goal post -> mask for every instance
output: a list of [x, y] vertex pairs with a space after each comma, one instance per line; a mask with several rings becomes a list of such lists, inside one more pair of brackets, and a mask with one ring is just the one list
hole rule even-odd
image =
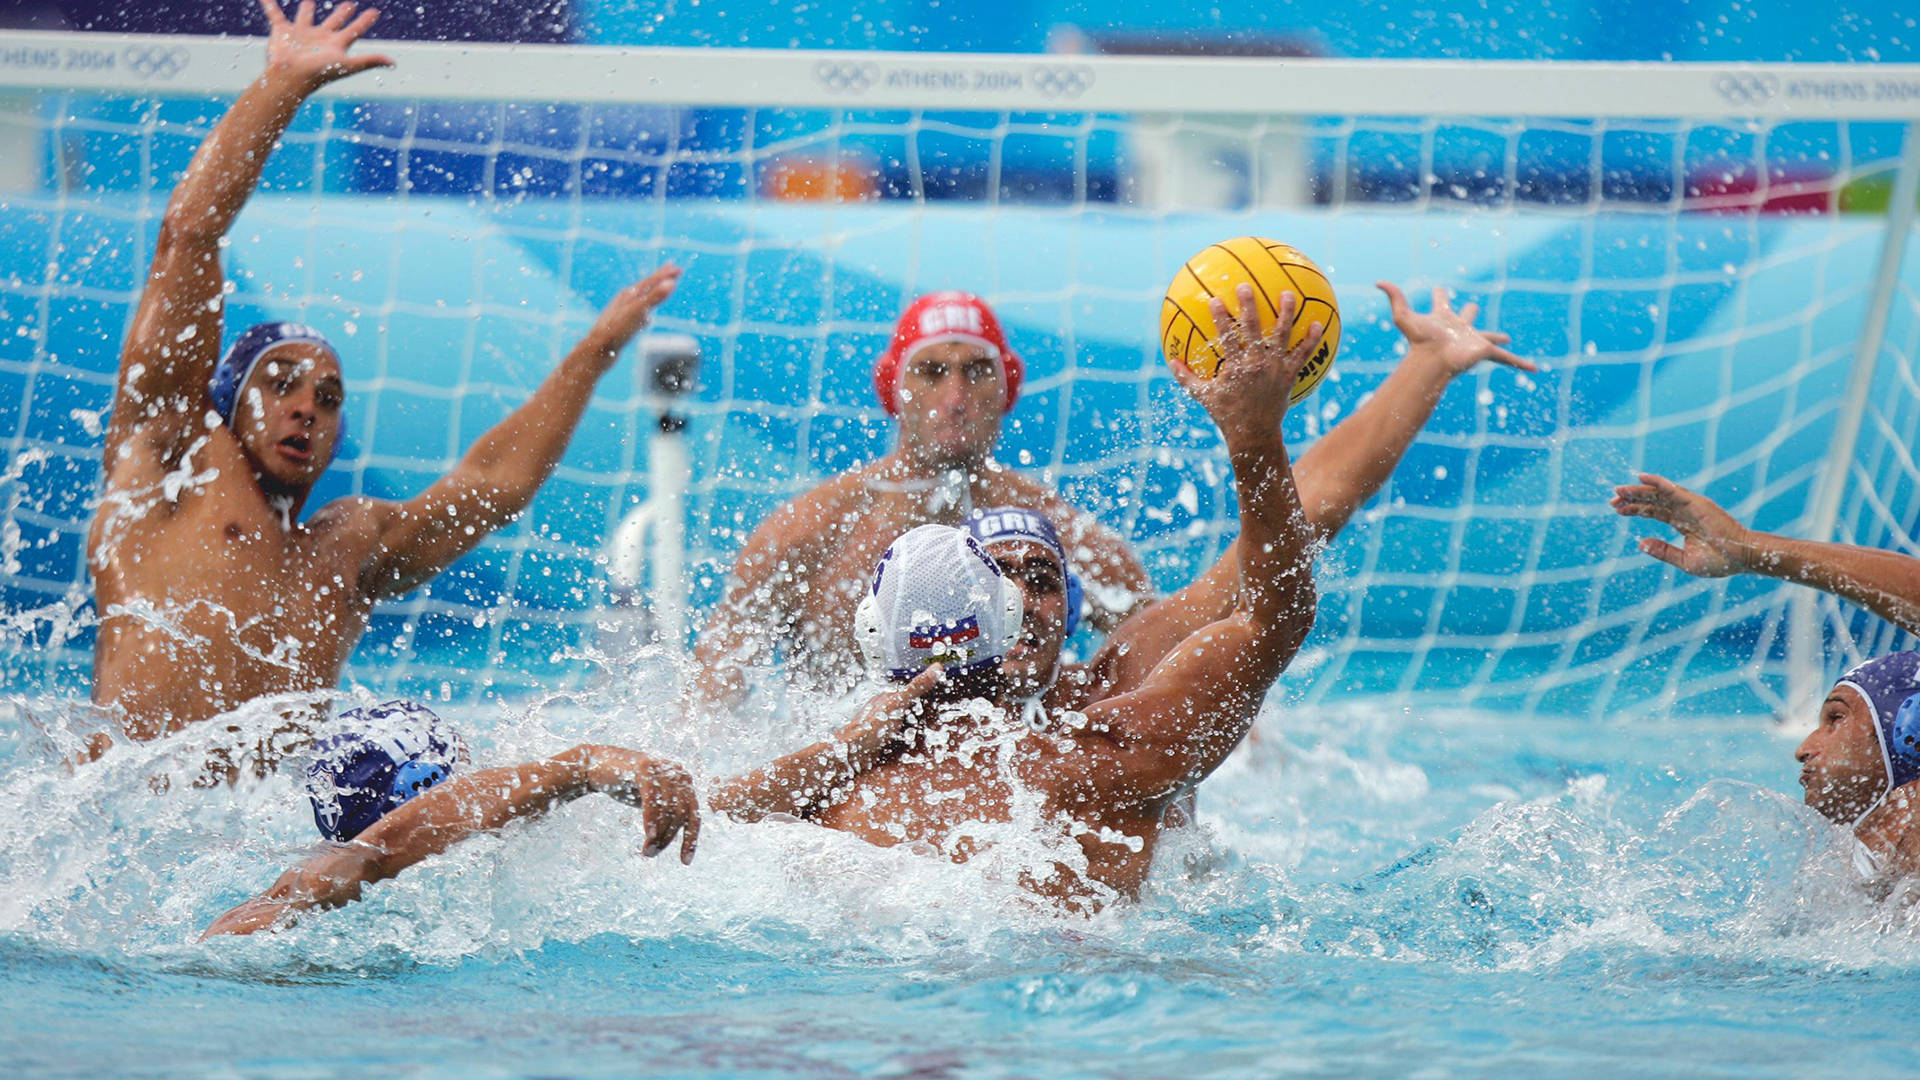
[[[1348, 331], [1334, 375], [1287, 420], [1300, 448], [1350, 412], [1396, 364], [1398, 341], [1372, 282], [1457, 290], [1546, 370], [1532, 378], [1487, 368], [1458, 379], [1391, 482], [1322, 559], [1320, 621], [1285, 687], [1307, 703], [1365, 694], [1535, 714], [1784, 713], [1843, 660], [1905, 642], [1843, 605], [1758, 579], [1691, 580], [1635, 552], [1645, 528], [1605, 509], [1609, 489], [1644, 468], [1706, 491], [1761, 528], [1908, 550], [1920, 505], [1920, 258], [1911, 245], [1920, 68], [1888, 65], [1743, 65], [946, 54], [378, 43], [397, 65], [327, 87], [297, 118], [232, 236], [230, 322], [297, 316], [336, 336], [346, 357], [351, 437], [319, 494], [411, 495], [529, 392], [617, 287], [667, 258], [689, 270], [658, 329], [696, 339], [701, 385], [683, 401], [686, 498], [656, 498], [646, 461], [662, 404], [631, 357], [604, 381], [565, 463], [529, 513], [441, 579], [377, 613], [350, 677], [383, 690], [472, 698], [582, 682], [609, 600], [608, 542], [639, 507], [679, 506], [693, 628], [749, 530], [783, 499], [891, 445], [867, 376], [901, 306], [922, 290], [967, 287], [993, 301], [1030, 367], [1029, 390], [1007, 423], [1003, 459], [1043, 476], [1130, 538], [1163, 589], [1181, 585], [1234, 535], [1229, 475], [1212, 429], [1166, 375], [1154, 334], [1160, 292], [1180, 260], [1214, 240], [1253, 232], [1294, 243], [1330, 272]], [[116, 360], [168, 194], [199, 140], [262, 63], [259, 39], [0, 32], [0, 668], [10, 686], [66, 686], [82, 681], [90, 638], [82, 546]]]

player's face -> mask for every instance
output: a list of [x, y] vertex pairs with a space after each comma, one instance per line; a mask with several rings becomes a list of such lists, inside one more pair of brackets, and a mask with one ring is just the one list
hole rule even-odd
[[329, 351], [309, 343], [278, 347], [258, 363], [242, 391], [235, 415], [235, 431], [244, 449], [272, 485], [283, 490], [303, 491], [314, 484], [332, 461], [337, 447], [344, 391], [339, 364]]
[[1837, 823], [1851, 823], [1879, 797], [1886, 785], [1885, 770], [1871, 712], [1859, 693], [1848, 687], [1836, 687], [1822, 704], [1818, 726], [1799, 746], [1794, 754], [1802, 766], [1801, 782], [1805, 790], [1805, 803]]
[[1026, 697], [1046, 690], [1056, 670], [1066, 635], [1066, 587], [1064, 568], [1050, 548], [1034, 541], [1011, 541], [994, 544], [989, 552], [1002, 571], [1023, 590], [1024, 608], [1021, 637], [1001, 666], [1016, 696]]
[[1006, 389], [999, 361], [989, 350], [963, 342], [946, 342], [928, 346], [913, 353], [905, 362], [899, 396], [902, 445], [916, 457], [943, 462], [970, 462], [990, 456], [999, 439]]

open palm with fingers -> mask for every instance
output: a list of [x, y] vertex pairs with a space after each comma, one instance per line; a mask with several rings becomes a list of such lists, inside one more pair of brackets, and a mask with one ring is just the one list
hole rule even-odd
[[1618, 486], [1609, 504], [1621, 516], [1650, 518], [1668, 524], [1680, 534], [1683, 542], [1678, 545], [1655, 538], [1642, 538], [1639, 547], [1645, 553], [1696, 577], [1725, 577], [1747, 569], [1736, 556], [1747, 531], [1736, 519], [1712, 500], [1655, 474], [1641, 473], [1638, 484]]
[[299, 80], [308, 93], [328, 83], [376, 67], [392, 66], [392, 59], [380, 54], [349, 55], [349, 49], [378, 20], [378, 9], [368, 8], [355, 16], [356, 4], [351, 0], [340, 3], [323, 20], [315, 21], [315, 4], [310, 0], [300, 3], [293, 17], [289, 19], [278, 0], [260, 0], [269, 23], [268, 72]]
[[1262, 438], [1275, 434], [1300, 371], [1324, 336], [1324, 325], [1316, 320], [1299, 343], [1288, 345], [1300, 307], [1298, 297], [1289, 290], [1281, 295], [1272, 329], [1262, 334], [1253, 286], [1242, 283], [1236, 293], [1238, 316], [1230, 313], [1224, 300], [1217, 297], [1209, 301], [1222, 360], [1213, 377], [1205, 379], [1180, 362], [1171, 365], [1177, 380], [1208, 410], [1230, 449], [1243, 437]]
[[1410, 350], [1428, 353], [1451, 375], [1463, 373], [1483, 360], [1491, 360], [1524, 371], [1538, 371], [1538, 365], [1505, 349], [1512, 337], [1504, 332], [1477, 329], [1473, 324], [1479, 313], [1479, 305], [1470, 301], [1456, 312], [1452, 307], [1449, 292], [1440, 286], [1433, 290], [1432, 310], [1424, 314], [1414, 311], [1401, 290], [1390, 282], [1381, 281], [1376, 284], [1388, 297], [1394, 324], [1408, 341]]

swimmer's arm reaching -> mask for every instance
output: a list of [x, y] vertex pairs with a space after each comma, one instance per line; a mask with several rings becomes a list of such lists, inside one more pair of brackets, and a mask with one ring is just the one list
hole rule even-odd
[[850, 795], [855, 781], [864, 773], [898, 756], [911, 742], [927, 699], [939, 686], [944, 672], [936, 665], [903, 686], [874, 696], [854, 719], [829, 739], [782, 757], [760, 769], [721, 783], [708, 794], [712, 810], [748, 824], [779, 813], [810, 820]]
[[286, 872], [270, 889], [218, 918], [201, 938], [288, 927], [304, 910], [338, 907], [359, 899], [363, 886], [389, 877], [476, 834], [496, 830], [514, 820], [541, 814], [555, 806], [598, 791], [642, 810], [643, 854], [650, 857], [666, 849], [676, 834], [681, 834], [680, 857], [683, 864], [692, 860], [699, 832], [698, 803], [690, 778], [677, 764], [618, 747], [583, 745], [544, 761], [483, 770], [453, 780], [418, 795], [380, 819], [345, 848], [320, 855]]
[[303, 3], [294, 19], [288, 19], [275, 0], [260, 0], [270, 23], [266, 70], [247, 87], [200, 146], [169, 201], [160, 229], [149, 277], [123, 350], [118, 390], [106, 438], [105, 468], [110, 479], [136, 434], [168, 465], [204, 429], [203, 418], [212, 406], [207, 385], [220, 348], [224, 283], [220, 244], [257, 185], [266, 162], [303, 101], [326, 83], [392, 62], [382, 55], [349, 55], [348, 50], [378, 17], [372, 8], [354, 18], [355, 4], [346, 1], [316, 23], [312, 3]]
[[437, 574], [478, 545], [486, 536], [519, 516], [558, 465], [598, 383], [633, 337], [646, 326], [654, 309], [672, 294], [682, 271], [669, 264], [620, 292], [603, 310], [594, 325], [526, 402], [478, 439], [455, 468], [415, 498], [402, 503], [379, 503], [379, 533], [375, 553], [362, 575], [363, 591], [375, 599], [402, 595]]
[[1451, 381], [1487, 359], [1526, 372], [1538, 371], [1537, 365], [1503, 348], [1511, 340], [1508, 334], [1474, 328], [1479, 305], [1471, 302], [1454, 312], [1445, 288], [1435, 288], [1431, 313], [1417, 314], [1397, 287], [1385, 281], [1376, 284], [1389, 298], [1394, 324], [1407, 340], [1408, 352], [1387, 379], [1352, 413], [1302, 454], [1295, 471], [1303, 507], [1320, 540], [1329, 540], [1340, 532], [1353, 513], [1379, 490], [1398, 465], [1416, 435], [1429, 420]]
[[[1450, 381], [1487, 359], [1526, 371], [1538, 368], [1502, 347], [1511, 340], [1507, 334], [1474, 329], [1477, 305], [1469, 304], [1455, 313], [1444, 289], [1435, 289], [1433, 312], [1423, 315], [1412, 311], [1403, 294], [1392, 283], [1380, 282], [1392, 306], [1394, 322], [1408, 342], [1408, 352], [1396, 369], [1363, 404], [1303, 453], [1293, 472], [1307, 519], [1319, 541], [1329, 541], [1341, 531], [1353, 513], [1380, 489], [1432, 414]], [[1104, 694], [1132, 692], [1167, 654], [1190, 634], [1232, 612], [1239, 586], [1241, 541], [1234, 542], [1213, 566], [1185, 587], [1129, 619], [1112, 634], [1088, 667]]]
[[1655, 474], [1641, 473], [1636, 484], [1619, 486], [1609, 505], [1621, 516], [1650, 518], [1673, 527], [1682, 537], [1679, 545], [1651, 537], [1640, 540], [1640, 550], [1691, 575], [1710, 578], [1751, 573], [1811, 587], [1846, 599], [1911, 633], [1920, 633], [1920, 560], [1898, 552], [1843, 544], [1794, 539], [1746, 528], [1712, 500]]
[[1316, 538], [1301, 505], [1279, 423], [1294, 379], [1319, 342], [1322, 329], [1317, 323], [1297, 348], [1286, 348], [1296, 308], [1285, 300], [1273, 333], [1261, 337], [1252, 289], [1241, 287], [1239, 324], [1233, 324], [1219, 299], [1212, 303], [1227, 355], [1214, 379], [1202, 380], [1183, 370], [1176, 374], [1219, 424], [1232, 461], [1240, 503], [1240, 545], [1245, 561], [1235, 589], [1233, 612], [1192, 634], [1157, 665], [1139, 689], [1089, 708], [1089, 737], [1108, 741], [1113, 767], [1089, 774], [1090, 785], [1101, 798], [1149, 801], [1170, 797], [1208, 775], [1242, 739], [1272, 684], [1297, 652], [1314, 622], [1316, 594], [1311, 567]]

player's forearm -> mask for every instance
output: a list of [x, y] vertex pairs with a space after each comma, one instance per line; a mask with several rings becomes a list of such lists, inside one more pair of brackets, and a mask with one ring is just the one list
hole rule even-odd
[[1416, 346], [1366, 401], [1303, 453], [1295, 471], [1302, 504], [1316, 535], [1325, 540], [1337, 535], [1354, 513], [1378, 492], [1398, 465], [1417, 434], [1429, 420], [1451, 380], [1445, 368]]
[[1241, 534], [1236, 545], [1240, 568], [1236, 606], [1267, 627], [1312, 615], [1314, 592], [1311, 569], [1311, 549], [1314, 539], [1295, 486], [1287, 449], [1277, 433], [1265, 440], [1229, 449], [1239, 496]]
[[469, 837], [501, 828], [515, 820], [536, 816], [588, 792], [583, 762], [562, 755], [543, 761], [481, 770], [459, 777], [403, 804], [356, 838], [356, 843], [378, 850], [367, 880], [374, 881], [392, 877], [423, 859], [445, 851]]
[[465, 508], [471, 516], [462, 515], [462, 524], [474, 524], [485, 531], [499, 528], [522, 513], [559, 464], [606, 368], [570, 354], [528, 400], [470, 446], [459, 468], [473, 489], [473, 505]]
[[738, 821], [752, 823], [777, 813], [807, 818], [829, 807], [855, 778], [872, 766], [871, 755], [865, 747], [835, 739], [821, 742], [781, 758], [760, 769], [721, 783], [711, 793], [709, 803], [713, 810]]
[[1803, 540], [1748, 530], [1726, 548], [1729, 556], [1745, 571], [1811, 587], [1842, 597], [1911, 632], [1920, 633], [1920, 560], [1895, 552], [1850, 545]]
[[318, 856], [285, 872], [268, 890], [225, 913], [204, 931], [200, 940], [223, 935], [242, 935], [290, 926], [302, 912], [343, 906], [359, 899], [363, 885], [380, 877], [376, 868], [376, 852], [364, 846], [357, 845]]

